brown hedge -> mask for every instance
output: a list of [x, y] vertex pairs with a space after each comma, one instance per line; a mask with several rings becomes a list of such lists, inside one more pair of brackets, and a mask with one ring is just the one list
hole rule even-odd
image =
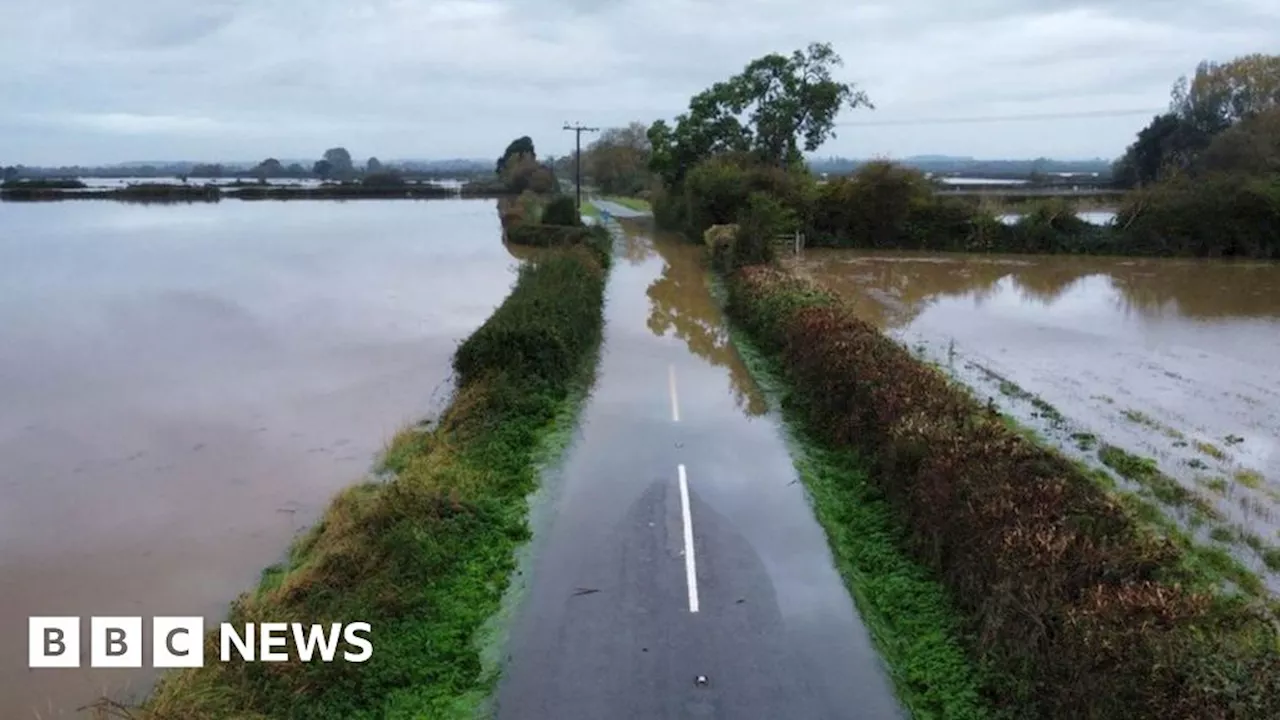
[[1234, 596], [1185, 589], [1190, 578], [1174, 545], [1140, 528], [1119, 504], [1074, 465], [1007, 428], [997, 414], [865, 322], [828, 293], [775, 267], [757, 266], [741, 269], [729, 278], [729, 312], [782, 367], [793, 393], [788, 401], [828, 443], [859, 450], [907, 528], [908, 549], [942, 579], [968, 620], [975, 654], [994, 670], [993, 701], [1020, 717], [1087, 718], [1280, 718], [1280, 646], [1270, 621]]

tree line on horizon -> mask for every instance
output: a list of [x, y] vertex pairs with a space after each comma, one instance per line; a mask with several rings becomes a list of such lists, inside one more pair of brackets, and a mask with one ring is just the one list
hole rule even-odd
[[296, 161], [286, 163], [273, 157], [254, 164], [185, 162], [83, 166], [79, 165], [50, 167], [0, 164], [0, 180], [7, 182], [30, 179], [95, 177], [118, 178], [143, 178], [172, 177], [205, 179], [236, 178], [277, 179], [285, 178], [349, 181], [372, 175], [396, 174], [415, 177], [471, 177], [484, 174], [484, 165], [473, 160], [424, 161], [404, 161], [386, 164], [372, 156], [362, 164], [357, 164], [344, 146], [327, 149], [319, 160], [306, 164]]

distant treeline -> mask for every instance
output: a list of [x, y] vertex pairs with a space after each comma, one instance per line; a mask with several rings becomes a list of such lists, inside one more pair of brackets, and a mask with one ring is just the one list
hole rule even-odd
[[501, 197], [516, 194], [500, 183], [491, 181], [469, 182], [457, 188], [445, 187], [425, 182], [410, 182], [395, 173], [384, 172], [365, 176], [357, 181], [306, 186], [272, 184], [265, 182], [240, 182], [224, 186], [194, 183], [134, 183], [123, 187], [106, 189], [90, 189], [78, 180], [15, 180], [0, 185], [0, 199], [12, 201], [111, 200], [131, 202], [215, 202], [224, 199], [261, 200], [323, 199], [347, 200], [352, 199], [429, 199], [459, 197]]
[[[938, 156], [918, 156], [896, 160], [898, 164], [938, 176], [973, 177], [1000, 179], [1048, 179], [1065, 174], [1096, 176], [1109, 181], [1113, 166], [1110, 160], [1098, 159], [1073, 161], [1042, 158], [1031, 160], [981, 160], [969, 158]], [[810, 171], [817, 174], [846, 175], [873, 161], [834, 157], [820, 159], [811, 159], [806, 162]]]
[[362, 165], [355, 163], [346, 148], [337, 147], [326, 151], [321, 159], [315, 162], [283, 161], [270, 157], [258, 163], [210, 163], [188, 162], [142, 163], [90, 166], [81, 165], [67, 166], [0, 166], [0, 179], [7, 181], [22, 179], [67, 179], [88, 177], [111, 178], [152, 178], [171, 177], [205, 179], [237, 178], [256, 179], [319, 179], [350, 180], [370, 173], [395, 172], [409, 179], [467, 179], [493, 175], [492, 165], [486, 161], [459, 159], [434, 161], [412, 160], [384, 163], [372, 156]]

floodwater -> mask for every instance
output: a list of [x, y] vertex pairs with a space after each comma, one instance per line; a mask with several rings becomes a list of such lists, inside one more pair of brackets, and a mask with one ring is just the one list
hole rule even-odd
[[[1114, 222], [1117, 215], [1116, 211], [1104, 210], [1079, 211], [1076, 214], [1079, 218], [1093, 225], [1105, 226], [1110, 225]], [[999, 220], [1008, 225], [1016, 224], [1024, 215], [1013, 213], [1007, 213], [998, 216]]]
[[28, 615], [141, 615], [198, 615], [217, 620], [237, 594], [254, 586], [262, 568], [282, 559], [292, 537], [314, 521], [336, 491], [364, 476], [377, 452], [396, 430], [437, 410], [449, 393], [450, 358], [457, 342], [481, 323], [508, 292], [516, 262], [504, 249], [492, 200], [150, 205], [82, 202], [0, 204], [0, 638], [0, 718], [65, 717], [102, 692], [126, 699], [147, 690], [152, 670], [27, 669]]
[[[1086, 433], [1158, 462], [1160, 469], [1213, 502], [1229, 526], [1252, 532], [1272, 547], [1280, 544], [1280, 362], [1280, 264], [1185, 260], [1041, 256], [985, 256], [808, 250], [799, 267], [852, 301], [860, 314], [930, 359], [1050, 439], [1057, 438], [1071, 455], [1096, 461], [1096, 449], [1072, 434]], [[1256, 554], [1243, 549], [1241, 559], [1265, 574]], [[1034, 405], [1032, 395], [1056, 409], [1063, 418]], [[1280, 586], [1274, 574], [1267, 578], [1273, 589]]]

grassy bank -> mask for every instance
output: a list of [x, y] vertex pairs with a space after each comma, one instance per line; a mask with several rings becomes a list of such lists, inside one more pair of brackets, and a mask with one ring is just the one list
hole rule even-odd
[[[1227, 589], [1177, 542], [1152, 530], [1078, 466], [1022, 437], [993, 412], [856, 316], [837, 299], [813, 285], [768, 266], [738, 269], [727, 282], [729, 314], [776, 365], [787, 387], [789, 412], [825, 447], [864, 457], [871, 489], [907, 532], [893, 541], [940, 584], [961, 619], [958, 637], [966, 640], [970, 657], [982, 665], [983, 696], [995, 711], [1023, 718], [1280, 717], [1280, 642], [1263, 605], [1254, 598]], [[852, 467], [831, 481], [856, 490], [862, 477]], [[854, 520], [831, 521], [818, 501], [825, 524], [851, 530]], [[885, 617], [907, 618], [916, 610], [889, 606]]]
[[[485, 621], [497, 612], [515, 562], [513, 553], [528, 537], [526, 498], [538, 483], [538, 464], [552, 435], [573, 417], [573, 401], [589, 378], [602, 330], [606, 266], [594, 249], [571, 247], [552, 250], [523, 265], [511, 294], [486, 322], [459, 347], [453, 361], [458, 390], [436, 424], [404, 430], [389, 445], [382, 466], [391, 480], [359, 484], [336, 497], [319, 524], [295, 545], [287, 564], [265, 572], [261, 585], [232, 604], [231, 622], [369, 622], [374, 653], [368, 663], [216, 663], [167, 675], [138, 714], [150, 720], [250, 719], [469, 718], [492, 689], [494, 673], [482, 664], [479, 636]], [[217, 638], [209, 635], [205, 657], [217, 657]]]

